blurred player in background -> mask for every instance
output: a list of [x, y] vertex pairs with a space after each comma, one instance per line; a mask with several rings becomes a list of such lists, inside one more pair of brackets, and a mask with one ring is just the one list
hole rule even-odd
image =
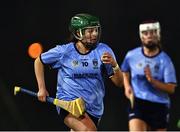
[[40, 101], [45, 101], [47, 96], [49, 95], [45, 84], [44, 73], [44, 65], [48, 65], [53, 68], [58, 69], [57, 84], [57, 89], [56, 98], [67, 101], [71, 101], [81, 97], [85, 103], [86, 110], [83, 116], [78, 118], [74, 116], [70, 113], [64, 110], [59, 107], [57, 109], [60, 115], [60, 117], [64, 119], [64, 123], [72, 130], [79, 130], [83, 131], [87, 130], [96, 131], [97, 129], [98, 122], [102, 115], [104, 109], [103, 98], [105, 94], [104, 77], [108, 76], [116, 86], [121, 87], [123, 83], [122, 74], [117, 62], [114, 54], [111, 48], [106, 44], [99, 42], [101, 34], [101, 26], [98, 18], [89, 14], [77, 14], [71, 18], [71, 20], [69, 28], [72, 33], [73, 37], [69, 43], [65, 44], [58, 45], [48, 51], [41, 54], [35, 61], [35, 72], [38, 84], [39, 91], [38, 92], [38, 97]]
[[170, 58], [162, 49], [161, 44], [160, 23], [157, 21], [147, 21], [139, 25], [139, 30], [140, 38], [142, 43], [141, 47], [136, 48], [128, 52], [123, 62], [121, 67], [123, 74], [124, 80], [125, 94], [127, 98], [131, 100], [131, 108], [130, 105], [128, 109], [129, 123], [129, 131], [139, 131], [156, 130], [163, 131], [167, 130], [167, 127], [169, 120], [170, 99], [168, 95], [174, 93], [176, 85], [176, 76], [174, 66]]

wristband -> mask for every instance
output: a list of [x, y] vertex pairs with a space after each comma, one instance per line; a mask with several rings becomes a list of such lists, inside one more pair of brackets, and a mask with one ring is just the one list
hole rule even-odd
[[112, 67], [112, 68], [114, 72], [120, 69], [118, 64], [114, 67]]

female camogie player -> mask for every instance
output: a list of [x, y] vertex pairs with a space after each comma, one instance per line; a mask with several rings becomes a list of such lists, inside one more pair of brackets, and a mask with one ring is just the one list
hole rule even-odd
[[[71, 101], [81, 97], [84, 102], [86, 110], [83, 116], [77, 117], [74, 116], [70, 113], [62, 109], [60, 111], [60, 107], [57, 108], [60, 115], [64, 120], [64, 122], [71, 130], [88, 131], [96, 131], [97, 129], [98, 120], [100, 119], [103, 113], [104, 107], [103, 102], [103, 98], [105, 94], [104, 77], [108, 76], [112, 81], [115, 85], [121, 87], [123, 83], [122, 74], [117, 62], [114, 54], [111, 48], [107, 44], [99, 42], [101, 34], [101, 26], [98, 18], [92, 15], [88, 14], [78, 14], [72, 17], [69, 28], [72, 33], [73, 37], [72, 41], [66, 44], [57, 45], [57, 46], [41, 54], [35, 61], [35, 74], [37, 79], [39, 91], [38, 92], [38, 99], [41, 101], [45, 101], [47, 96], [49, 95], [45, 85], [44, 72], [44, 65], [48, 65], [58, 70], [57, 83], [57, 91], [56, 95], [59, 100]], [[73, 109], [73, 105], [83, 106], [81, 104], [75, 103], [69, 107]]]
[[140, 38], [142, 43], [141, 47], [136, 48], [128, 52], [122, 64], [121, 69], [123, 73], [124, 80], [125, 94], [127, 98], [131, 100], [131, 108], [130, 105], [128, 109], [129, 123], [129, 131], [139, 131], [156, 130], [163, 131], [167, 129], [167, 125], [169, 121], [169, 117], [170, 101], [168, 94], [172, 94], [174, 92], [176, 85], [176, 76], [174, 67], [172, 62], [170, 58], [162, 49], [161, 44], [160, 25], [158, 21], [149, 21], [144, 23], [140, 24], [139, 29]]

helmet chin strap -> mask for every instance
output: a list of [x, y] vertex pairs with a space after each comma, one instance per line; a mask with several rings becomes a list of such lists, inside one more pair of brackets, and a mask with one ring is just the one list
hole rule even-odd
[[[98, 34], [98, 37], [96, 42], [95, 43], [87, 42], [86, 38], [84, 38], [83, 32], [81, 28], [78, 33], [79, 34], [74, 34], [75, 38], [79, 40], [80, 42], [81, 40], [81, 42], [84, 46], [84, 47], [88, 49], [92, 49], [96, 48], [96, 47], [99, 42], [100, 38], [100, 34]], [[101, 30], [99, 30], [99, 33], [101, 33]], [[84, 41], [82, 40], [85, 39]], [[91, 26], [91, 28], [92, 28], [92, 27]]]
[[[96, 43], [87, 42], [87, 40], [85, 41], [83, 41], [84, 36], [83, 35], [80, 37], [78, 37], [82, 39], [78, 39], [80, 42], [81, 40], [81, 42], [84, 46], [86, 48], [91, 50], [92, 49], [96, 48], [97, 44], [99, 41], [96, 41]], [[81, 34], [80, 33], [80, 35], [81, 35]]]
[[156, 48], [160, 49], [159, 45], [155, 43], [151, 42], [153, 43], [146, 45], [148, 44], [143, 44], [143, 46], [152, 51], [156, 49]]
[[84, 46], [85, 48], [90, 49], [94, 49], [96, 47], [97, 43], [97, 42], [93, 44], [94, 43], [83, 42], [81, 39], [81, 42]]

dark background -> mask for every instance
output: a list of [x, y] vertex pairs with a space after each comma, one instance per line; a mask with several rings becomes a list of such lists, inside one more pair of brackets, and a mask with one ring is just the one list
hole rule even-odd
[[[62, 0], [7, 0], [0, 3], [0, 29], [1, 34], [0, 39], [1, 46], [0, 57], [0, 124], [0, 130], [64, 130], [57, 116], [55, 106], [37, 101], [37, 99], [23, 94], [16, 96], [13, 95], [13, 90], [15, 85], [24, 87], [37, 92], [37, 86], [35, 78], [33, 64], [34, 60], [28, 56], [27, 51], [29, 45], [35, 42], [39, 42], [42, 44], [45, 52], [57, 44], [64, 43], [69, 36], [68, 25], [71, 17], [78, 13], [89, 13], [98, 16], [100, 19], [102, 27], [102, 36], [101, 41], [107, 43], [115, 52], [119, 65], [120, 65], [127, 51], [139, 45], [138, 26], [141, 21], [148, 19], [156, 19], [160, 21], [162, 29], [162, 43], [164, 49], [172, 59], [176, 69], [178, 83], [180, 66], [178, 56], [179, 58], [179, 51], [178, 47], [180, 40], [180, 16], [179, 14], [180, 10], [178, 4], [172, 0], [152, 0], [150, 1], [134, 0], [129, 1], [127, 0]], [[127, 101], [124, 95], [123, 88], [116, 88], [108, 79], [106, 82], [106, 94], [104, 99], [105, 105], [105, 110], [98, 130], [127, 130], [127, 118], [126, 107]], [[178, 87], [177, 88], [175, 94], [171, 95], [172, 105], [169, 130], [179, 130], [176, 125], [180, 117], [179, 95], [180, 91]], [[56, 71], [50, 70], [46, 70], [46, 79], [47, 87], [51, 96], [55, 98], [56, 86]]]

